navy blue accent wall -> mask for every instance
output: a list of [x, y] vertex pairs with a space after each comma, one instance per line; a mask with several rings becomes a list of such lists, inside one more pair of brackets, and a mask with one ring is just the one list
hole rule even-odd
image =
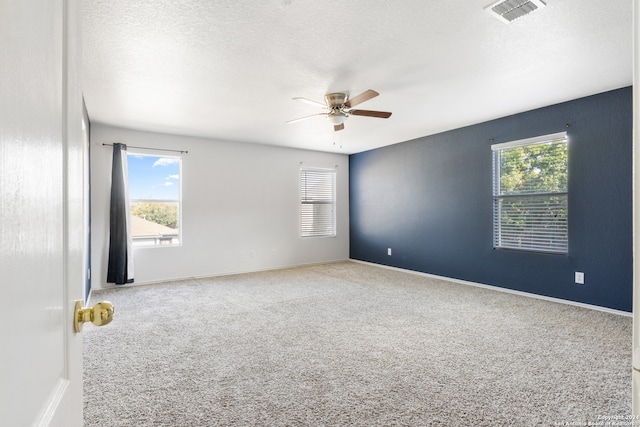
[[[350, 257], [354, 259], [605, 307], [630, 312], [632, 308], [632, 89], [628, 87], [422, 138], [350, 156]], [[567, 130], [569, 139], [569, 256], [492, 249], [492, 144], [558, 132]], [[575, 271], [585, 272], [585, 285], [574, 284]], [[387, 255], [387, 248], [392, 248], [392, 256]]]

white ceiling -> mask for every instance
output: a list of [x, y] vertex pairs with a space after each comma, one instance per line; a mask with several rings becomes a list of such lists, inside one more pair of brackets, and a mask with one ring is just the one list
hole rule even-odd
[[[91, 122], [159, 132], [344, 153], [355, 153], [633, 84], [632, 83], [632, 0], [548, 0], [548, 6], [506, 25], [483, 10], [493, 0], [251, 0], [83, 0], [83, 89]], [[394, 112], [390, 119], [351, 116], [342, 131], [334, 133], [332, 125], [322, 116], [287, 125], [286, 121], [322, 111], [316, 107], [291, 99], [300, 96], [323, 102], [325, 92], [347, 92], [354, 96], [370, 88], [381, 94], [356, 108]]]

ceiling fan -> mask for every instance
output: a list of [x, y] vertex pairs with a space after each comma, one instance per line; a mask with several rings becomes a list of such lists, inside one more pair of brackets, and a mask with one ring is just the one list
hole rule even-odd
[[334, 125], [334, 131], [339, 131], [344, 129], [344, 123], [351, 115], [360, 116], [365, 116], [379, 118], [389, 118], [392, 113], [379, 111], [353, 109], [353, 107], [379, 95], [379, 92], [370, 89], [350, 99], [347, 93], [330, 93], [325, 95], [325, 104], [301, 97], [295, 97], [294, 100], [300, 101], [329, 110], [329, 111], [288, 121], [287, 124], [293, 123], [310, 118], [323, 115]]

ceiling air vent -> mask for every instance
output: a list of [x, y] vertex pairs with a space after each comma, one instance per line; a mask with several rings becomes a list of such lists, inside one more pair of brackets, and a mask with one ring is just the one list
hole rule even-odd
[[546, 6], [546, 2], [543, 0], [501, 0], [485, 8], [487, 11], [500, 20], [507, 23], [511, 22], [516, 19], [531, 13], [540, 8]]

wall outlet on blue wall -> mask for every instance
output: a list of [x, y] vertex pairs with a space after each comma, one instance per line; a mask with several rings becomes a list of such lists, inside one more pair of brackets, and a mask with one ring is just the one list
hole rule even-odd
[[584, 284], [584, 273], [582, 272], [575, 272], [575, 283], [578, 284]]
[[387, 253], [390, 257], [392, 254], [392, 249], [390, 248], [388, 248]]

